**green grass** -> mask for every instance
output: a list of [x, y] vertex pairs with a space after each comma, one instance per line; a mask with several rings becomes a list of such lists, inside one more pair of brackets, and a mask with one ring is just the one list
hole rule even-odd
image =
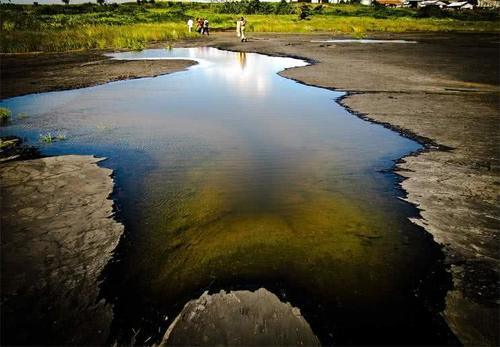
[[[487, 21], [475, 22], [477, 21], [465, 21], [446, 18], [424, 18], [418, 19], [409, 17], [387, 18], [362, 17], [346, 16], [316, 15], [311, 16], [309, 20], [302, 21], [298, 19], [296, 15], [249, 15], [245, 17], [248, 21], [247, 30], [251, 32], [299, 33], [309, 33], [320, 32], [352, 34], [355, 36], [361, 33], [378, 32], [401, 32], [424, 31], [432, 32], [459, 31], [481, 31], [490, 32], [499, 30], [499, 26], [497, 22]], [[215, 20], [212, 21], [212, 27], [216, 29], [225, 30], [229, 30], [234, 27], [231, 15], [215, 15]], [[210, 18], [210, 13], [204, 12], [202, 16]]]
[[143, 49], [147, 43], [156, 41], [175, 40], [183, 38], [194, 37], [196, 34], [186, 32], [183, 24], [177, 23], [161, 23], [159, 24], [141, 24], [114, 26], [104, 25], [87, 25], [77, 29], [71, 28], [59, 30], [33, 31], [15, 31], [5, 32], [2, 36], [2, 52], [62, 51], [85, 49], [126, 48], [136, 50]]
[[2, 107], [0, 107], [0, 125], [3, 125], [7, 123], [10, 119], [12, 115], [12, 113], [9, 109]]
[[352, 5], [308, 5], [310, 16], [307, 20], [298, 20], [298, 14], [301, 10], [299, 4], [260, 3], [255, 0], [235, 3], [213, 4], [166, 2], [139, 5], [132, 3], [101, 6], [94, 4], [72, 5], [41, 5], [37, 6], [4, 4], [0, 4], [1, 28], [1, 52], [63, 51], [83, 49], [142, 49], [149, 43], [157, 41], [174, 41], [181, 39], [196, 37], [196, 34], [187, 32], [185, 23], [188, 18], [204, 17], [209, 19], [213, 30], [234, 30], [236, 17], [244, 14], [248, 21], [247, 31], [264, 32], [308, 33], [315, 32], [342, 33], [360, 36], [370, 32], [447, 31], [499, 31], [499, 10], [463, 11], [443, 11], [436, 9], [429, 11], [402, 8], [398, 9]]
[[40, 142], [46, 143], [48, 144], [52, 143], [56, 141], [61, 141], [66, 140], [66, 135], [63, 133], [58, 133], [54, 135], [50, 132], [45, 134], [40, 134]]

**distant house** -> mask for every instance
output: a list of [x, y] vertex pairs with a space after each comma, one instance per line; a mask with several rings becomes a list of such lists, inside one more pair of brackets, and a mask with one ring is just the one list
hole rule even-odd
[[[409, 7], [416, 7], [420, 8], [431, 7], [438, 7], [442, 9], [458, 10], [467, 9], [473, 9], [476, 7], [500, 7], [500, 0], [476, 0], [458, 1], [436, 0], [405, 0], [404, 6]], [[486, 1], [495, 2], [495, 4], [489, 4], [489, 6], [481, 6], [480, 1]]]
[[[310, 0], [311, 3], [331, 3], [335, 4], [346, 3], [351, 3], [351, 1], [349, 0]], [[291, 0], [294, 1], [301, 1], [301, 0]], [[302, 0], [304, 3], [306, 1]]]
[[456, 1], [448, 4], [446, 7], [452, 9], [472, 9], [475, 7], [467, 1]]
[[[297, 2], [302, 2], [321, 3], [328, 3], [337, 4], [346, 3], [350, 3], [353, 1], [351, 0], [292, 0], [290, 1]], [[260, 1], [264, 1], [266, 0], [262, 0]], [[281, 0], [276, 0], [279, 1]]]
[[350, 0], [328, 0], [330, 1], [325, 1], [333, 4], [349, 3], [353, 2]]
[[406, 7], [411, 7], [415, 8], [419, 6], [417, 5], [424, 0], [407, 0], [405, 1], [404, 1], [403, 5]]
[[377, 3], [384, 6], [391, 7], [401, 7], [403, 4], [403, 0], [376, 0]]
[[449, 5], [445, 2], [438, 0], [425, 0], [418, 3], [418, 7], [436, 6], [440, 8], [444, 8], [448, 6]]

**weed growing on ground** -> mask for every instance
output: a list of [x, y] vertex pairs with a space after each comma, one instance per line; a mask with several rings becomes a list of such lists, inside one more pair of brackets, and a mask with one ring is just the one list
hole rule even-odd
[[12, 113], [8, 108], [0, 107], [0, 125], [4, 125], [5, 124], [11, 119]]
[[54, 135], [50, 132], [45, 134], [40, 134], [40, 142], [50, 144], [56, 141], [61, 141], [66, 140], [66, 134], [59, 132]]

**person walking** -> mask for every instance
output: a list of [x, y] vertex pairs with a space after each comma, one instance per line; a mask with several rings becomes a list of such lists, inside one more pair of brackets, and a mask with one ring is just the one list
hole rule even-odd
[[208, 37], [209, 35], [209, 23], [208, 19], [205, 19], [203, 23], [203, 33], [207, 35]]
[[237, 19], [236, 24], [236, 29], [237, 37], [239, 38], [241, 35], [241, 20], [239, 19]]
[[246, 21], [243, 16], [241, 18], [239, 22], [240, 22], [240, 36], [241, 42], [247, 42], [247, 39], [245, 35], [245, 27], [247, 22]]
[[190, 18], [187, 22], [188, 30], [191, 34], [193, 26], [194, 23], [192, 19]]
[[203, 34], [203, 20], [202, 18], [198, 18], [197, 21], [197, 31], [199, 34]]

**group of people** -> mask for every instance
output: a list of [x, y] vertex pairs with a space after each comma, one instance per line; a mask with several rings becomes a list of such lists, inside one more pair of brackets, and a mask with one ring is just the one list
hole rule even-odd
[[191, 19], [188, 20], [187, 24], [189, 32], [192, 32], [194, 23], [196, 22], [197, 29], [195, 30], [201, 35], [209, 35], [209, 23], [208, 19], [198, 18], [197, 17], [195, 22]]
[[[208, 19], [196, 18], [196, 22], [191, 19], [188, 20], [187, 24], [189, 32], [192, 32], [195, 22], [197, 27], [196, 31], [201, 35], [209, 35], [209, 23]], [[236, 27], [237, 37], [239, 37], [242, 42], [247, 42], [247, 38], [245, 34], [246, 21], [243, 16], [236, 21]]]

